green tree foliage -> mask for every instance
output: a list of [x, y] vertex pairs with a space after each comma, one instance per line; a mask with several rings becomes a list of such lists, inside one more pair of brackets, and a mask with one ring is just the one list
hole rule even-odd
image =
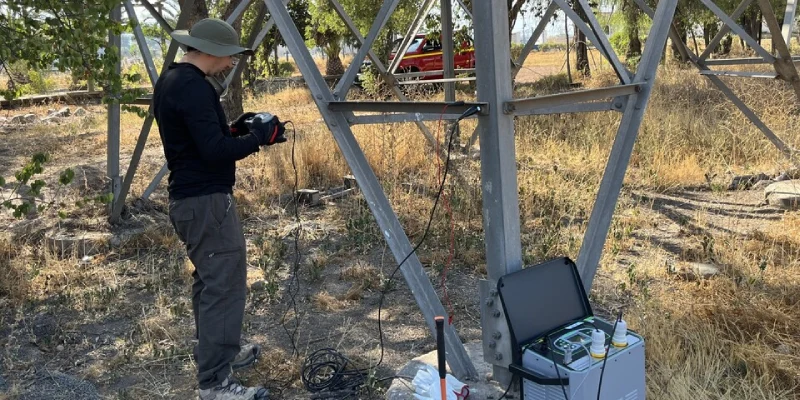
[[348, 33], [347, 27], [336, 13], [328, 0], [309, 0], [309, 13], [311, 17], [309, 25], [306, 29], [307, 44], [309, 47], [318, 46], [322, 48], [326, 56], [326, 62], [325, 75], [336, 75], [344, 72], [344, 68], [340, 56], [342, 42]]
[[[67, 217], [64, 209], [68, 206], [63, 203], [62, 190], [74, 181], [75, 173], [72, 169], [66, 169], [59, 174], [58, 184], [48, 183], [43, 179], [44, 165], [51, 160], [47, 153], [36, 153], [24, 167], [15, 173], [14, 178], [16, 183], [12, 184], [11, 192], [0, 198], [0, 206], [11, 211], [15, 218], [22, 218], [46, 211], [54, 207], [58, 207], [58, 215], [62, 218]], [[109, 204], [113, 199], [113, 194], [106, 193], [90, 197], [82, 198], [74, 204], [79, 207], [83, 207], [93, 204]], [[49, 201], [44, 201], [43, 189], [51, 186], [52, 192], [48, 194]], [[0, 175], [0, 187], [5, 187], [7, 183], [5, 178]]]
[[[281, 66], [278, 50], [278, 46], [285, 46], [285, 42], [278, 31], [277, 27], [273, 26], [266, 36], [259, 51], [256, 52], [255, 61], [247, 71], [251, 83], [259, 76], [266, 75], [271, 76], [284, 76], [287, 72], [287, 66]], [[309, 3], [304, 0], [291, 0], [287, 5], [288, 10], [291, 17], [301, 35], [306, 35], [309, 22], [311, 17], [309, 13]], [[257, 13], [252, 11], [251, 15], [246, 16], [245, 24], [252, 25]]]
[[[340, 56], [342, 42], [355, 43], [355, 39], [331, 5], [328, 0], [310, 0], [308, 9], [310, 17], [309, 25], [306, 29], [307, 45], [320, 47], [325, 51], [327, 59], [326, 74], [333, 75], [343, 73]], [[373, 47], [376, 52], [384, 61], [391, 50], [394, 39], [405, 34], [412, 21], [422, 4], [421, 0], [401, 0], [394, 12], [377, 39]], [[362, 36], [366, 37], [383, 3], [383, 0], [339, 0], [343, 8], [352, 19]]]
[[[124, 29], [121, 24], [111, 20], [109, 15], [112, 8], [120, 3], [116, 0], [0, 0], [0, 37], [2, 41], [0, 48], [0, 62], [4, 68], [13, 62], [24, 61], [33, 69], [56, 68], [60, 71], [72, 71], [73, 75], [85, 79], [92, 78], [112, 94], [119, 94], [122, 90], [122, 80], [113, 70], [118, 58], [117, 51], [103, 51], [110, 30], [119, 33]], [[5, 98], [14, 98], [19, 94], [13, 84], [6, 90], [1, 90]]]
[[[509, 36], [517, 20], [520, 16], [524, 14], [526, 7], [536, 10], [540, 8], [542, 12], [548, 6], [549, 2], [545, 2], [541, 0], [507, 0], [507, 7], [509, 11]], [[468, 9], [472, 10], [472, 6], [473, 0], [462, 0]]]

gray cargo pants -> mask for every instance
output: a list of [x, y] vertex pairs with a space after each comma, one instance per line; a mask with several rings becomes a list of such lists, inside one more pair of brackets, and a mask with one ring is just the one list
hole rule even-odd
[[186, 247], [188, 256], [194, 265], [192, 295], [193, 308], [198, 345], [194, 349], [194, 355], [198, 368], [197, 376], [200, 389], [209, 389], [221, 384], [231, 373], [230, 365], [239, 351], [246, 296], [246, 246], [242, 228], [232, 196], [224, 193], [207, 195], [170, 201], [169, 210], [170, 219], [177, 234]]

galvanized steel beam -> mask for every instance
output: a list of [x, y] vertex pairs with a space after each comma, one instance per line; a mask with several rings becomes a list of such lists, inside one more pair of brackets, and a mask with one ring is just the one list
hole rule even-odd
[[[707, 45], [705, 50], [700, 54], [699, 58], [701, 61], [707, 59], [720, 43], [723, 38], [731, 31], [731, 27], [724, 23], [723, 25], [711, 41]], [[736, 20], [745, 12], [753, 0], [743, 0], [730, 16], [730, 20]], [[637, 1], [638, 6], [644, 10], [646, 9], [642, 7], [642, 4]], [[677, 40], [676, 43], [681, 43], [681, 40]], [[650, 7], [645, 5], [648, 9]]]
[[[270, 12], [308, 85], [318, 109], [352, 171], [363, 194], [397, 262], [405, 260], [400, 269], [414, 296], [428, 326], [431, 334], [435, 336], [435, 326], [434, 317], [438, 315], [446, 315], [446, 311], [439, 300], [412, 247], [383, 190], [353, 134], [343, 112], [330, 111], [328, 104], [334, 102], [334, 98], [314, 62], [302, 37], [293, 23], [286, 7], [278, 0], [265, 0]], [[453, 326], [448, 324], [445, 328], [445, 338], [447, 357], [454, 375], [463, 379], [477, 379], [477, 372], [471, 362]]]
[[418, 113], [437, 113], [451, 115], [460, 115], [469, 109], [473, 106], [480, 106], [482, 109], [481, 113], [486, 114], [489, 108], [488, 103], [484, 102], [460, 102], [456, 103], [446, 102], [394, 102], [372, 101], [330, 101], [327, 105], [328, 110], [336, 112], [395, 112]]
[[650, 45], [646, 46], [633, 82], [641, 85], [640, 91], [629, 98], [618, 130], [591, 214], [587, 229], [584, 236], [577, 263], [585, 290], [589, 294], [597, 270], [624, 178], [656, 77], [656, 73], [668, 35], [678, 0], [661, 0], [658, 5], [648, 39]]
[[[495, 284], [499, 278], [522, 268], [519, 201], [515, 150], [514, 117], [503, 113], [499, 107], [490, 107], [488, 114], [480, 117], [481, 190], [483, 202], [483, 223], [485, 235], [486, 263], [490, 284]], [[499, 105], [513, 98], [511, 74], [508, 10], [506, 0], [482, 0], [473, 3], [475, 26], [483, 27], [483, 34], [475, 36], [475, 47], [478, 101], [495, 105]], [[511, 360], [510, 342], [492, 347], [493, 333], [507, 331], [506, 320], [495, 315], [485, 315], [490, 310], [481, 307], [484, 359], [493, 365], [494, 378], [503, 385], [507, 385], [513, 378], [507, 368]], [[481, 304], [488, 300], [481, 297]]]
[[635, 83], [633, 84], [612, 86], [610, 87], [570, 92], [536, 97], [511, 100], [503, 103], [503, 113], [510, 114], [527, 113], [532, 110], [584, 102], [629, 95], [637, 93], [642, 89], [642, 84]]
[[[138, 137], [136, 146], [120, 190], [118, 201], [114, 202], [111, 210], [110, 221], [113, 223], [118, 223], [134, 176], [138, 167], [148, 137], [154, 120], [152, 113], [148, 112], [148, 116], [144, 120], [142, 128]], [[176, 56], [179, 46], [178, 41], [172, 40], [165, 56], [161, 74], [168, 68], [170, 63]], [[188, 21], [189, 13], [181, 13], [177, 22], [177, 29], [180, 29], [186, 25]], [[186, 0], [185, 6], [190, 8], [195, 0]], [[150, 108], [152, 108], [152, 102]]]
[[[109, 102], [107, 109], [108, 114], [107, 127], [107, 176], [109, 180], [109, 192], [113, 197], [110, 209], [112, 215], [115, 208], [120, 204], [124, 204], [125, 198], [120, 196], [122, 179], [120, 175], [120, 138], [121, 134], [120, 119], [121, 110], [119, 101]], [[119, 57], [121, 44], [121, 36], [111, 31], [109, 34], [109, 48], [113, 48]], [[112, 8], [110, 15], [111, 19], [115, 21], [121, 21], [121, 8], [119, 5]], [[118, 75], [121, 71], [121, 56], [113, 68]]]
[[370, 30], [366, 39], [362, 42], [358, 52], [348, 67], [343, 76], [337, 84], [334, 91], [334, 98], [340, 100], [346, 100], [347, 94], [355, 79], [356, 75], [379, 33], [391, 16], [392, 13], [399, 3], [399, 0], [385, 0]]

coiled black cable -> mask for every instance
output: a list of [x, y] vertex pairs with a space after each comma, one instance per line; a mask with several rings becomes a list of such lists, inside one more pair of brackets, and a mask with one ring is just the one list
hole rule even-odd
[[312, 394], [311, 399], [320, 399], [343, 400], [351, 398], [355, 398], [366, 381], [364, 370], [353, 368], [354, 363], [337, 351], [331, 348], [324, 348], [314, 352], [306, 358], [301, 370], [301, 378], [305, 388]]

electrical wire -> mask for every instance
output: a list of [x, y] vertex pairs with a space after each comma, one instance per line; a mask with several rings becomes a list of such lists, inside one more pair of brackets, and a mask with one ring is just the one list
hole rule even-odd
[[[366, 373], [373, 371], [381, 365], [384, 358], [385, 350], [381, 319], [382, 308], [386, 293], [397, 273], [404, 264], [424, 242], [430, 230], [435, 212], [442, 194], [449, 170], [450, 164], [450, 155], [455, 135], [455, 130], [462, 119], [479, 112], [480, 108], [476, 106], [467, 110], [458, 118], [453, 127], [448, 143], [448, 148], [444, 171], [426, 229], [421, 239], [408, 255], [396, 267], [381, 291], [378, 312], [378, 326], [381, 352], [379, 361], [373, 367], [360, 369], [351, 367], [355, 364], [336, 350], [328, 348], [318, 350], [307, 357], [302, 367], [301, 378], [306, 389], [313, 394], [311, 399], [323, 399], [342, 400], [357, 396], [361, 388], [366, 382]], [[391, 376], [377, 379], [376, 383], [396, 378], [409, 379], [413, 378], [402, 376]], [[446, 113], [446, 105], [441, 114]], [[296, 168], [295, 173], [297, 178]]]
[[[413, 255], [426, 239], [431, 227], [434, 215], [442, 194], [449, 170], [450, 164], [450, 156], [455, 135], [451, 133], [448, 143], [444, 174], [440, 183], [439, 187], [429, 218], [427, 225], [422, 237], [415, 247], [405, 256], [392, 273], [381, 291], [378, 310], [378, 323], [380, 347], [380, 357], [378, 363], [371, 369], [376, 369], [381, 365], [384, 358], [385, 348], [382, 327], [382, 320], [381, 316], [384, 299], [393, 279], [404, 263]], [[479, 107], [475, 106], [465, 111], [455, 122], [452, 129], [454, 129], [462, 119], [466, 118], [480, 111]], [[446, 113], [447, 106], [442, 110], [442, 114]]]
[[[448, 151], [444, 174], [427, 226], [422, 238], [412, 250], [398, 265], [392, 273], [381, 291], [378, 312], [378, 323], [380, 347], [381, 351], [379, 361], [372, 368], [352, 369], [347, 368], [354, 363], [337, 351], [329, 348], [318, 350], [307, 357], [302, 368], [301, 377], [305, 388], [313, 394], [311, 399], [328, 399], [343, 400], [357, 395], [366, 381], [365, 374], [376, 369], [381, 365], [384, 358], [385, 350], [381, 319], [382, 308], [386, 293], [399, 269], [423, 243], [429, 232], [432, 222], [444, 185], [449, 169], [450, 153], [453, 135], [448, 145]], [[376, 381], [380, 382], [395, 377], [386, 377]], [[448, 104], [441, 113], [446, 112]]]
[[551, 358], [553, 362], [553, 365], [560, 383], [560, 384], [565, 400], [569, 400], [564, 383], [563, 383], [558, 366], [555, 359], [555, 347], [552, 341], [551, 336], [547, 336], [548, 346], [551, 352]]
[[[442, 289], [445, 305], [448, 315], [448, 325], [452, 325], [455, 313], [447, 290], [447, 278], [448, 270], [451, 268], [454, 257], [455, 247], [455, 228], [452, 211], [448, 194], [444, 191], [442, 194], [442, 202], [449, 220], [449, 246], [448, 257], [443, 267], [442, 272], [440, 285]], [[446, 105], [440, 116], [438, 125], [436, 143], [436, 154], [439, 154], [439, 132], [441, 132], [441, 126], [444, 114], [447, 107]], [[450, 133], [450, 140], [454, 136], [458, 136], [460, 132], [458, 123], [455, 123]], [[441, 161], [440, 157], [436, 157], [437, 163], [437, 181], [441, 181]]]
[[[297, 333], [299, 329], [299, 321], [296, 297], [300, 290], [299, 283], [299, 272], [301, 257], [299, 247], [299, 240], [302, 230], [302, 226], [299, 211], [299, 200], [298, 196], [299, 184], [299, 176], [295, 157], [296, 145], [296, 129], [293, 121], [285, 121], [284, 125], [291, 124], [293, 133], [291, 153], [291, 161], [294, 172], [294, 190], [293, 195], [295, 220], [296, 226], [294, 237], [294, 248], [295, 258], [293, 264], [292, 276], [287, 291], [290, 297], [290, 305], [286, 309], [281, 320], [283, 328], [286, 333], [290, 338], [294, 356], [300, 355], [296, 343]], [[286, 326], [286, 317], [291, 309], [294, 313], [294, 328], [291, 333]]]
[[[611, 343], [606, 344], [604, 340], [604, 344], [607, 345], [602, 367], [599, 380], [597, 396], [597, 400], [600, 400], [602, 383], [609, 352], [611, 347]], [[620, 310], [617, 318], [612, 329], [612, 335], [611, 339], [613, 339], [613, 332], [615, 332], [618, 323], [622, 318], [622, 310]]]
[[343, 400], [356, 396], [366, 381], [363, 370], [352, 368], [353, 362], [337, 351], [331, 348], [324, 348], [316, 351], [307, 357], [301, 369], [301, 379], [306, 389], [312, 393], [311, 399], [320, 399]]
[[512, 378], [507, 387], [505, 391], [498, 400], [501, 400], [505, 398], [508, 394], [512, 385], [513, 385], [513, 378]]

